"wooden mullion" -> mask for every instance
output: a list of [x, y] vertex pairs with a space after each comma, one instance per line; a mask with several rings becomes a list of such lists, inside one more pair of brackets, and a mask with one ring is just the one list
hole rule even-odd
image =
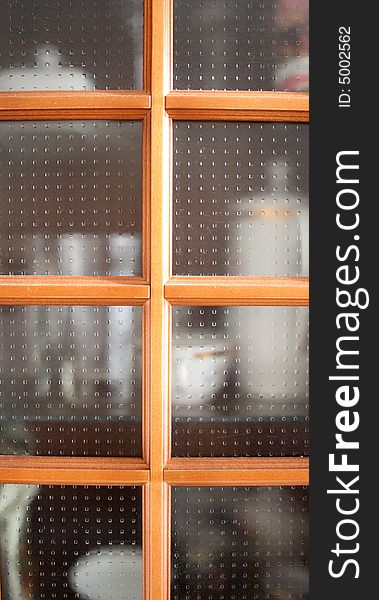
[[144, 574], [148, 579], [148, 600], [167, 600], [169, 593], [168, 563], [169, 559], [169, 517], [168, 488], [164, 481], [164, 467], [167, 457], [168, 425], [167, 421], [168, 395], [167, 383], [169, 307], [164, 298], [164, 283], [169, 277], [169, 253], [168, 249], [169, 231], [169, 200], [170, 178], [169, 119], [165, 111], [165, 95], [168, 91], [169, 62], [170, 8], [168, 0], [152, 0], [151, 89], [152, 100], [151, 119], [151, 294], [149, 305], [151, 322], [150, 351], [151, 384], [150, 395], [150, 473], [149, 496], [150, 500], [149, 515], [146, 525], [149, 531], [149, 560]]
[[305, 93], [285, 92], [255, 92], [213, 91], [172, 91], [166, 98], [166, 109], [171, 118], [177, 120], [209, 120], [291, 122], [309, 122], [309, 95]]
[[151, 318], [150, 305], [148, 301], [144, 306], [143, 310], [142, 331], [142, 415], [142, 459], [149, 469], [150, 461], [150, 425], [151, 403], [151, 385], [150, 352]]
[[148, 282], [150, 281], [151, 237], [151, 188], [151, 146], [150, 142], [151, 138], [151, 116], [149, 112], [143, 120], [142, 145], [142, 271], [143, 279]]
[[283, 305], [287, 306], [291, 305], [302, 306], [309, 304], [309, 285], [308, 278], [282, 278], [260, 277], [173, 277], [165, 284], [165, 297], [172, 305], [235, 305], [239, 306], [248, 305]]
[[151, 95], [152, 79], [151, 59], [152, 57], [152, 4], [153, 0], [143, 0], [144, 5], [143, 8], [143, 17], [144, 21], [143, 28], [144, 33], [143, 52], [143, 84], [145, 93]]
[[167, 509], [166, 528], [167, 550], [167, 554], [165, 568], [165, 575], [167, 582], [167, 594], [164, 600], [171, 600], [171, 568], [172, 568], [171, 564], [172, 556], [171, 552], [172, 546], [171, 542], [172, 538], [172, 523], [171, 519], [172, 493], [172, 486], [166, 483], [165, 484], [165, 498]]
[[148, 483], [143, 486], [142, 495], [143, 493], [142, 528], [142, 559], [143, 563], [142, 586], [142, 599], [147, 600], [150, 598], [150, 594], [151, 584], [149, 575], [151, 550], [150, 545], [150, 538], [149, 517], [151, 501], [150, 496], [150, 487]]

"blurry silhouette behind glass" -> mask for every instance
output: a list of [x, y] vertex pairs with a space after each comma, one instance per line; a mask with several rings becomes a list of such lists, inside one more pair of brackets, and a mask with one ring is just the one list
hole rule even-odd
[[309, 87], [309, 0], [227, 0], [223, 1], [205, 0], [174, 0], [174, 89], [294, 91], [307, 91]]
[[50, 121], [46, 122], [0, 122], [0, 273], [7, 275], [75, 275], [80, 276], [111, 275], [141, 275], [142, 189], [142, 123], [137, 121]]
[[30, 306], [5, 307], [0, 308], [0, 453], [62, 456], [141, 456], [141, 450], [142, 308], [129, 306], [95, 307], [66, 306], [62, 307]]
[[186, 598], [201, 600], [308, 600], [308, 488], [301, 487], [174, 487], [172, 491], [172, 544], [171, 561], [172, 565], [171, 600], [182, 600]]
[[173, 239], [173, 271], [174, 275], [263, 276], [308, 276], [308, 126], [289, 123], [175, 122], [174, 127]]
[[216, 457], [231, 456], [297, 456], [307, 454], [309, 438], [308, 429], [308, 309], [304, 307], [182, 307], [173, 307], [172, 320], [172, 456]]
[[27, 0], [0, 0], [1, 19], [0, 24], [0, 91], [45, 90], [131, 90], [143, 88], [143, 0], [77, 0]]
[[0, 488], [0, 560], [2, 588], [2, 600], [74, 600], [80, 598], [91, 600], [142, 600], [142, 491], [140, 487], [52, 486], [2, 484]]

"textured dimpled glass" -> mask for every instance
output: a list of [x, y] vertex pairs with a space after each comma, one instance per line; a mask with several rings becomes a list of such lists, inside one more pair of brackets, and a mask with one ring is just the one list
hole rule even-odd
[[179, 457], [300, 456], [308, 453], [309, 437], [308, 360], [308, 309], [304, 307], [235, 306], [225, 307], [179, 306], [172, 309], [172, 386], [172, 454]]
[[172, 503], [171, 596], [172, 600], [194, 599], [205, 600], [308, 600], [308, 489], [304, 487], [174, 487], [172, 491]]
[[143, 88], [143, 0], [0, 0], [1, 19], [0, 24], [0, 91], [89, 90], [138, 90]]
[[0, 488], [0, 540], [1, 600], [142, 600], [142, 487], [39, 485], [24, 485], [2, 484]]
[[129, 457], [142, 456], [142, 308], [130, 306], [50, 306], [2, 306], [0, 310], [0, 454], [55, 456], [96, 456]]
[[211, 122], [180, 122], [174, 122], [173, 215], [173, 274], [197, 276], [308, 276], [309, 203], [308, 194], [308, 126], [304, 124], [285, 123]]
[[127, 276], [142, 275], [142, 123], [138, 121], [22, 121], [0, 123], [0, 275]]
[[221, 90], [282, 91], [303, 92], [308, 90], [309, 84], [309, 0], [174, 0], [174, 89], [205, 90]]

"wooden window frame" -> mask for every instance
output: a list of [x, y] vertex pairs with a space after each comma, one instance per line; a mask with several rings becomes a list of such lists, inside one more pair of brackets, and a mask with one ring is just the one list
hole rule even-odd
[[171, 270], [172, 126], [175, 120], [264, 121], [273, 122], [307, 122], [309, 118], [309, 99], [306, 93], [260, 92], [172, 91], [172, 42], [173, 0], [145, 0], [144, 17], [144, 92], [0, 92], [0, 120], [137, 119], [143, 121], [143, 277], [64, 277], [14, 276], [0, 277], [0, 304], [75, 305], [107, 305], [130, 304], [143, 306], [143, 458], [82, 458], [0, 456], [0, 482], [69, 485], [143, 485], [143, 600], [167, 600], [170, 595], [170, 487], [176, 485], [308, 485], [309, 459], [301, 458], [170, 458], [171, 436], [169, 385], [170, 373], [170, 306], [175, 305], [279, 305], [306, 306], [309, 301], [308, 278], [223, 277], [172, 277]]

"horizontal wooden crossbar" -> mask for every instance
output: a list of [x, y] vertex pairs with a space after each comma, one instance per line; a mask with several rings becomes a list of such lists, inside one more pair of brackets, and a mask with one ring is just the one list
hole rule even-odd
[[149, 482], [149, 470], [141, 459], [76, 458], [28, 456], [1, 456], [0, 461], [0, 482], [7, 483], [53, 485], [139, 485]]
[[13, 277], [0, 277], [0, 304], [31, 305], [114, 305], [121, 304], [142, 305], [150, 298], [150, 287], [142, 278], [120, 277], [91, 277], [15, 276]]
[[174, 305], [284, 305], [309, 305], [309, 285], [308, 278], [235, 277], [173, 277], [165, 284], [165, 298]]
[[309, 121], [309, 95], [305, 93], [285, 92], [265, 92], [197, 91], [173, 91], [166, 96], [166, 109], [171, 117], [176, 120], [229, 120], [303, 122]]
[[0, 120], [57, 120], [80, 119], [142, 119], [149, 111], [151, 104], [151, 96], [142, 92], [74, 91], [61, 92], [49, 91], [38, 91], [36, 92], [0, 92]]
[[190, 486], [195, 485], [203, 486], [238, 485], [309, 485], [309, 462], [307, 458], [259, 458], [237, 459], [228, 458], [222, 459], [208, 458], [210, 459], [172, 459], [167, 466], [164, 475], [165, 482], [174, 485]]

